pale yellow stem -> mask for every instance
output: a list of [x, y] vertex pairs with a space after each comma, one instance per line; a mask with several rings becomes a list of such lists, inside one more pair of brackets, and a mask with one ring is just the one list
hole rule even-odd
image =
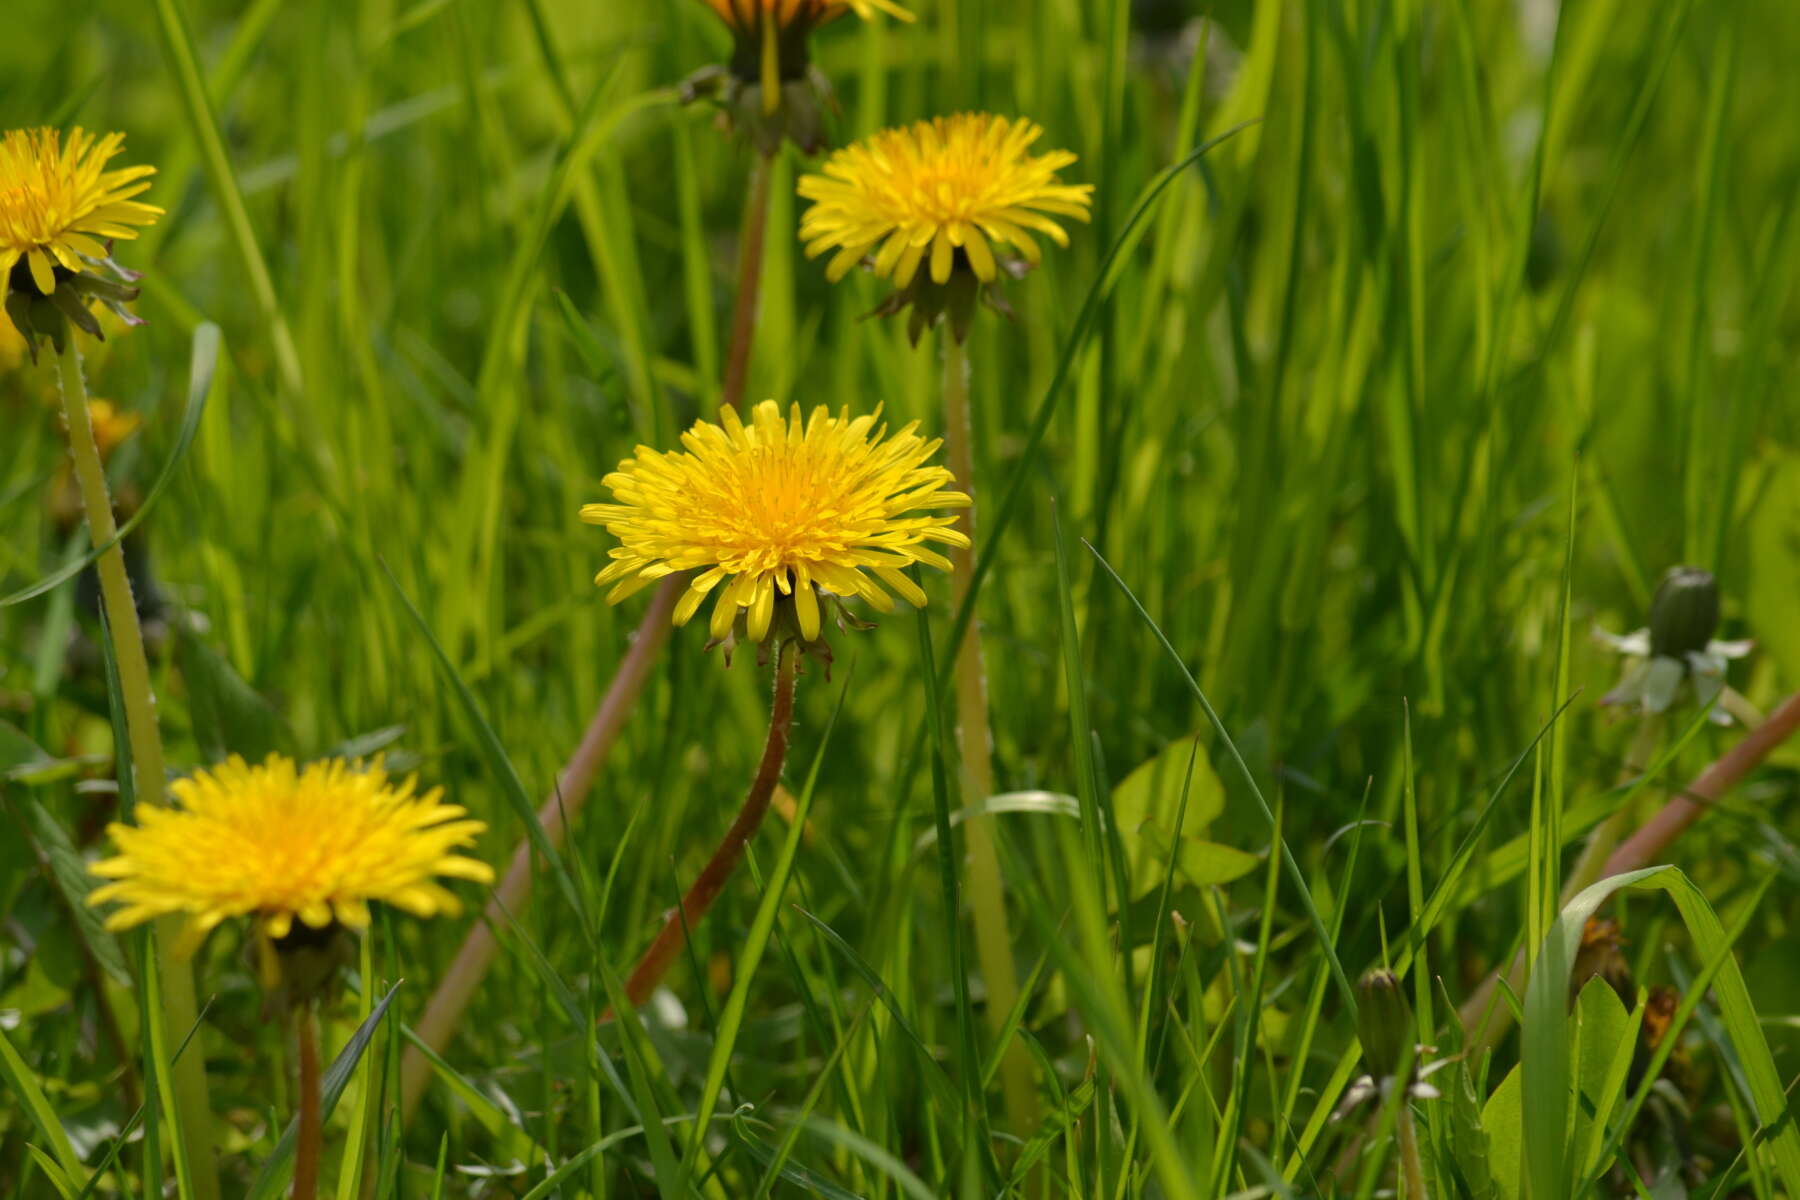
[[[136, 801], [152, 805], [163, 804], [165, 768], [149, 665], [121, 545], [112, 544], [99, 556], [96, 566], [125, 716]], [[99, 450], [94, 437], [78, 350], [71, 330], [57, 360], [74, 467], [93, 544], [98, 547], [114, 541], [118, 531]], [[212, 1118], [199, 1040], [174, 1065], [172, 1079], [197, 1200], [217, 1200], [220, 1193], [212, 1137]], [[155, 941], [169, 1047], [178, 1046], [198, 1020], [191, 964], [175, 959], [172, 950], [182, 923], [179, 917], [165, 917], [155, 924]]]
[[[966, 888], [975, 929], [977, 958], [986, 988], [986, 1015], [990, 1029], [997, 1037], [1019, 996], [992, 814], [977, 812], [964, 822], [966, 853]], [[982, 805], [994, 794], [991, 760], [992, 748], [987, 683], [977, 621], [971, 620], [955, 659], [955, 676], [962, 804], [970, 808]], [[947, 463], [959, 486], [973, 498], [972, 424], [968, 401], [969, 366], [966, 351], [946, 327], [944, 334], [944, 414]], [[1002, 1089], [1013, 1134], [1029, 1138], [1039, 1122], [1031, 1059], [1023, 1044], [1015, 1040], [1007, 1047], [1000, 1065]], [[951, 548], [953, 611], [960, 608], [972, 583], [974, 563], [975, 509], [973, 504], [960, 515], [957, 527], [970, 538], [971, 548]]]

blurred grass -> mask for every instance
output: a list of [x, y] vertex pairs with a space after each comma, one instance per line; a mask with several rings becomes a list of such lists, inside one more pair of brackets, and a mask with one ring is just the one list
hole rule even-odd
[[[1025, 487], [982, 595], [1001, 789], [1079, 796], [1086, 827], [1036, 812], [1000, 818], [1022, 966], [1048, 961], [1023, 1036], [1055, 1073], [1045, 1131], [1008, 1130], [979, 1073], [989, 1051], [957, 1002], [936, 852], [912, 849], [935, 812], [926, 663], [905, 618], [839, 642], [846, 691], [787, 893], [814, 921], [778, 909], [725, 1073], [726, 1107], [755, 1106], [705, 1139], [706, 1194], [900, 1194], [914, 1175], [935, 1194], [990, 1194], [980, 1128], [1035, 1144], [1062, 1195], [1201, 1195], [1279, 1180], [1320, 1195], [1345, 1134], [1313, 1120], [1355, 1047], [1317, 926], [1351, 976], [1383, 955], [1430, 965], [1413, 992], [1430, 1030], [1549, 913], [1583, 806], [1611, 794], [1631, 726], [1593, 704], [1619, 668], [1585, 631], [1636, 627], [1663, 567], [1690, 560], [1720, 575], [1728, 635], [1759, 639], [1735, 684], [1764, 707], [1800, 681], [1799, 118], [1800, 9], [1783, 0], [1637, 6], [1610, 0], [1295, 0], [1291, 3], [919, 0], [919, 24], [838, 22], [816, 40], [841, 101], [839, 140], [965, 102], [1030, 115], [1100, 189], [1095, 224], [1011, 293], [1021, 323], [981, 322], [971, 344], [979, 488]], [[175, 69], [154, 5], [20, 0], [0, 52], [0, 121], [123, 128], [169, 215], [122, 256], [147, 275], [140, 328], [91, 355], [92, 390], [147, 415], [112, 474], [141, 493], [177, 444], [192, 330], [219, 322], [229, 357], [186, 462], [146, 523], [158, 578], [216, 652], [282, 715], [282, 748], [309, 755], [400, 725], [391, 753], [491, 822], [483, 853], [498, 862], [522, 834], [519, 797], [541, 796], [604, 690], [639, 608], [608, 609], [590, 583], [608, 540], [574, 518], [618, 458], [712, 410], [749, 158], [669, 90], [727, 45], [701, 4], [158, 1], [192, 34], [195, 76]], [[409, 1136], [362, 1091], [391, 1077], [404, 1034], [390, 1017], [351, 1087], [367, 1159], [424, 1195], [446, 1144], [445, 1195], [520, 1193], [581, 1148], [618, 1137], [562, 1194], [670, 1194], [738, 959], [762, 895], [747, 873], [728, 890], [672, 983], [686, 1016], [590, 1044], [590, 1018], [727, 821], [763, 734], [763, 681], [746, 662], [723, 672], [696, 629], [678, 632], [568, 841], [445, 1059], [468, 1088], [437, 1087]], [[895, 325], [861, 322], [882, 289], [860, 277], [832, 289], [797, 251], [792, 156], [778, 162], [750, 393], [937, 423], [936, 363]], [[23, 830], [0, 846], [0, 1018], [82, 1154], [126, 1122], [94, 1021], [138, 1022], [135, 1001], [95, 986]], [[1734, 944], [1784, 1082], [1796, 1074], [1796, 768], [1789, 752], [1674, 851], [1715, 911], [1761, 895]], [[1263, 854], [1277, 809], [1295, 873], [1253, 872], [1217, 891], [1185, 885], [1125, 910], [1120, 953], [1106, 793], [1134, 767], [1196, 731], [1226, 800], [1206, 839]], [[107, 753], [106, 685], [90, 643], [68, 638], [73, 586], [0, 611], [0, 717], [58, 759]], [[204, 1046], [241, 1191], [285, 1121], [284, 1053], [227, 933], [202, 965], [216, 998]], [[65, 560], [69, 536], [43, 502], [61, 460], [41, 368], [0, 373], [0, 595], [19, 591]], [[1122, 262], [1033, 461], [1025, 437], [1100, 261], [1146, 184], [1203, 139], [1259, 119], [1175, 181]], [[400, 1021], [415, 1015], [463, 930], [385, 921], [332, 1050], [395, 978]], [[8, 783], [8, 817], [33, 798], [89, 845], [108, 799], [63, 774]], [[199, 761], [205, 709], [169, 655], [158, 682], [172, 763]], [[1630, 905], [1638, 977], [1666, 979], [1665, 942], [1712, 960], [1650, 900]], [[1469, 1136], [1446, 1104], [1422, 1108], [1433, 1182], [1473, 1179]], [[499, 743], [484, 747], [381, 567], [417, 606]], [[34, 1195], [25, 1142], [53, 1147], [0, 1109], [0, 1181]], [[836, 697], [810, 677], [801, 691], [795, 761], [815, 754]], [[1536, 821], [1525, 779], [1489, 796], [1534, 743], [1546, 754]], [[1771, 1163], [1712, 1163], [1752, 1195], [1775, 1195]], [[1667, 770], [1680, 780], [1731, 741], [1706, 728]], [[942, 661], [951, 617], [940, 579], [925, 630]], [[1209, 698], [1248, 768], [1240, 777], [1195, 694]], [[1738, 1087], [1727, 1068], [1708, 1073], [1701, 1113]], [[1087, 539], [1142, 604], [1144, 619], [1074, 538]], [[1468, 1077], [1497, 1087], [1516, 1050]], [[772, 865], [786, 831], [777, 821], [756, 849]]]

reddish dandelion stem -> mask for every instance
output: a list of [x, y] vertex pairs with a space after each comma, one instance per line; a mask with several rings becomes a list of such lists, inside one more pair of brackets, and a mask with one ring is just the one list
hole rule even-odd
[[[1800, 727], [1800, 692], [1787, 698], [1766, 720], [1697, 776], [1684, 790], [1668, 800], [1657, 813], [1611, 853], [1594, 878], [1603, 879], [1645, 867], [1660, 858], [1677, 837]], [[1510, 1009], [1494, 1002], [1498, 975], [1491, 975], [1461, 1009], [1459, 1016], [1474, 1052], [1497, 1044], [1509, 1027]], [[1524, 952], [1513, 962], [1508, 980], [1516, 992], [1523, 981]], [[1576, 878], [1569, 882], [1583, 886], [1594, 881]], [[1572, 898], [1565, 889], [1564, 902]]]
[[1800, 728], [1800, 692], [1787, 698], [1768, 718], [1728, 752], [1706, 768], [1683, 792], [1670, 799], [1662, 809], [1610, 854], [1601, 877], [1609, 877], [1645, 867], [1661, 855], [1668, 845], [1780, 744]]
[[315, 1200], [323, 1140], [320, 1088], [320, 1061], [317, 1024], [310, 1002], [301, 1002], [294, 1007], [299, 1055], [299, 1108], [297, 1141], [292, 1196], [293, 1200]]
[[[558, 777], [557, 786], [536, 815], [553, 847], [562, 845], [567, 821], [580, 811], [608, 753], [650, 675], [651, 668], [670, 633], [672, 608], [688, 582], [685, 574], [667, 577], [659, 586], [577, 748]], [[441, 1053], [499, 948], [491, 928], [515, 916], [528, 900], [532, 882], [531, 841], [521, 838], [506, 873], [486, 907], [487, 920], [471, 925], [457, 956], [430, 999], [414, 1030], [421, 1042]], [[430, 1064], [417, 1047], [408, 1045], [402, 1065], [402, 1112], [409, 1117], [432, 1076]]]
[[684, 896], [679, 909], [669, 912], [659, 933], [634, 968], [626, 984], [626, 996], [635, 1008], [650, 996], [683, 947], [691, 930], [701, 922], [736, 868], [769, 807], [788, 750], [798, 649], [793, 643], [784, 641], [778, 653], [769, 729], [759, 768], [739, 813], [705, 867]]
[[743, 405], [759, 298], [770, 187], [771, 161], [769, 156], [758, 153], [752, 172], [741, 239], [738, 272], [738, 288], [734, 303], [729, 346], [723, 382], [722, 404], [740, 410]]

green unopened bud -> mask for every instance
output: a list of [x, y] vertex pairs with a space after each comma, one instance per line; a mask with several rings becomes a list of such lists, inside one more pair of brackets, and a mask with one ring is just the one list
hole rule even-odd
[[1720, 604], [1716, 580], [1712, 574], [1698, 568], [1677, 565], [1665, 574], [1652, 600], [1649, 623], [1652, 655], [1680, 659], [1689, 653], [1703, 651], [1716, 632], [1720, 618]]
[[1391, 970], [1378, 968], [1366, 972], [1358, 982], [1358, 1033], [1366, 1066], [1371, 1074], [1380, 1077], [1392, 1076], [1398, 1073], [1412, 1041], [1413, 1021], [1409, 1005], [1400, 981]]

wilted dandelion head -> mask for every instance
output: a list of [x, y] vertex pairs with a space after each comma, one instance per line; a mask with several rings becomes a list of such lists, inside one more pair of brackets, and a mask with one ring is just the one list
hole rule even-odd
[[676, 625], [686, 624], [708, 594], [718, 589], [710, 626], [715, 641], [731, 635], [741, 614], [749, 640], [762, 643], [773, 628], [812, 643], [821, 632], [821, 602], [858, 596], [882, 612], [894, 606], [888, 587], [916, 606], [925, 604], [924, 592], [903, 571], [918, 562], [949, 571], [951, 563], [927, 544], [969, 545], [951, 516], [925, 514], [922, 510], [967, 507], [970, 498], [950, 489], [955, 480], [945, 467], [928, 465], [940, 442], [919, 437], [912, 424], [890, 435], [873, 414], [854, 418], [818, 406], [805, 419], [796, 403], [786, 418], [772, 399], [756, 406], [747, 425], [728, 407], [716, 422], [698, 421], [681, 438], [685, 450], [666, 453], [642, 446], [604, 479], [618, 503], [586, 505], [581, 519], [604, 527], [621, 541], [595, 583], [612, 587], [607, 599], [613, 603], [674, 572], [697, 572], [673, 612]]
[[[93, 273], [107, 267], [128, 281], [133, 277], [110, 264], [109, 240], [136, 238], [136, 228], [154, 223], [163, 210], [132, 199], [146, 190], [155, 167], [143, 165], [107, 171], [104, 165], [123, 149], [124, 134], [114, 133], [99, 137], [76, 127], [65, 141], [56, 129], [9, 130], [0, 141], [0, 298], [28, 341], [35, 331], [58, 337], [57, 312], [97, 336], [99, 331], [85, 305], [92, 297], [117, 307], [136, 295], [135, 289], [123, 288]], [[39, 299], [54, 301], [54, 310], [31, 302]]]
[[703, 0], [736, 33], [758, 33], [764, 23], [772, 20], [780, 29], [803, 25], [809, 30], [851, 11], [863, 19], [871, 18], [878, 10], [905, 21], [913, 20], [912, 14], [893, 0]]
[[189, 918], [178, 951], [190, 954], [213, 928], [230, 917], [253, 916], [260, 937], [277, 940], [288, 937], [298, 923], [317, 931], [334, 924], [360, 929], [370, 923], [369, 901], [382, 901], [420, 917], [459, 911], [459, 901], [435, 879], [439, 876], [489, 883], [494, 875], [485, 863], [453, 853], [486, 827], [458, 806], [444, 804], [440, 788], [419, 794], [412, 779], [393, 783], [380, 766], [330, 760], [303, 766], [273, 754], [261, 765], [251, 766], [239, 757], [171, 784], [172, 806], [137, 805], [134, 825], [115, 823], [108, 830], [117, 854], [92, 866], [92, 872], [113, 881], [93, 891], [89, 903], [119, 903], [105, 925], [116, 931], [171, 913]]
[[824, 113], [833, 104], [830, 82], [811, 64], [810, 37], [817, 28], [851, 11], [866, 20], [879, 11], [907, 22], [914, 17], [895, 0], [703, 0], [733, 33], [734, 46], [729, 64], [706, 67], [683, 82], [681, 93], [685, 103], [706, 97], [719, 105], [725, 126], [741, 133], [766, 155], [773, 155], [783, 141], [791, 140], [803, 153], [812, 154], [825, 144]]
[[1034, 233], [1066, 246], [1069, 237], [1055, 217], [1087, 221], [1093, 185], [1061, 183], [1056, 173], [1077, 160], [1071, 152], [1029, 153], [1043, 131], [1033, 122], [977, 113], [943, 117], [881, 132], [832, 154], [819, 172], [800, 179], [798, 193], [813, 203], [802, 219], [801, 232], [809, 258], [835, 251], [826, 276], [836, 282], [872, 253], [874, 274], [905, 288], [924, 264], [933, 283], [947, 284], [958, 264], [965, 264], [983, 284], [995, 281], [1001, 264], [995, 248], [1016, 250], [1026, 263], [1037, 264], [1041, 252]]

